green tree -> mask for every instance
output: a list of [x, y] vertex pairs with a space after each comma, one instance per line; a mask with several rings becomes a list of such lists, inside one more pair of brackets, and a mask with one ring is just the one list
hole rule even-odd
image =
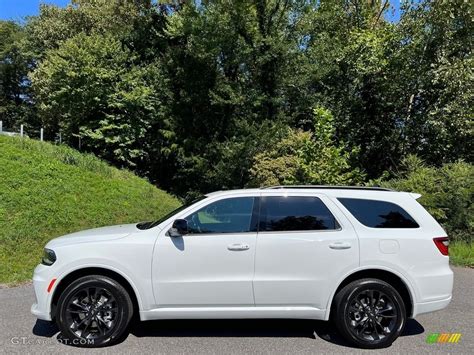
[[145, 145], [144, 141], [148, 130], [159, 117], [161, 97], [156, 81], [160, 74], [159, 63], [145, 67], [129, 66], [133, 60], [132, 55], [117, 39], [111, 36], [86, 35], [81, 33], [63, 42], [58, 49], [48, 51], [45, 58], [31, 76], [37, 99], [40, 104], [39, 112], [50, 134], [60, 130], [70, 144], [76, 146], [80, 144], [84, 148], [121, 166], [132, 166], [146, 158]]
[[335, 142], [334, 136], [333, 115], [324, 108], [320, 107], [314, 110], [314, 132], [290, 129], [287, 135], [267, 151], [257, 154], [254, 159], [254, 164], [250, 171], [253, 185], [261, 186], [287, 184], [308, 184], [321, 185], [326, 184], [335, 185], [358, 184], [364, 181], [365, 175], [358, 169], [351, 169], [350, 159], [357, 153], [356, 149], [345, 151], [346, 147], [343, 142]]
[[132, 29], [136, 20], [144, 9], [152, 5], [150, 0], [71, 0], [71, 3], [64, 7], [60, 7], [48, 4], [40, 4], [40, 11], [38, 16], [33, 16], [29, 18], [25, 29], [27, 33], [28, 46], [28, 50], [33, 53], [38, 59], [42, 59], [49, 49], [56, 49], [65, 41], [81, 33], [88, 35], [113, 35], [118, 38], [123, 38], [128, 36]]
[[[167, 110], [172, 140], [166, 149], [169, 154], [168, 165], [171, 169], [154, 169], [168, 172], [168, 176], [161, 176], [160, 180], [171, 188], [183, 189], [177, 193], [194, 189], [205, 191], [223, 186], [234, 187], [245, 185], [249, 177], [248, 171], [249, 163], [256, 152], [263, 150], [268, 142], [262, 138], [261, 130], [275, 125], [275, 129], [289, 121], [286, 108], [289, 107], [285, 99], [286, 81], [290, 80], [294, 66], [294, 55], [299, 49], [299, 38], [296, 34], [299, 29], [297, 17], [303, 16], [311, 5], [305, 1], [284, 2], [280, 1], [207, 1], [198, 4], [188, 3], [167, 16], [165, 34], [169, 44], [161, 55], [169, 80], [170, 100]], [[223, 169], [229, 158], [246, 169]]]
[[162, 103], [165, 99], [166, 79], [163, 75], [160, 62], [155, 58], [145, 63], [137, 51], [139, 38], [134, 35], [139, 20], [150, 15], [151, 1], [74, 0], [72, 4], [64, 8], [42, 4], [39, 16], [31, 19], [26, 26], [30, 51], [38, 60], [35, 69], [30, 73], [41, 124], [46, 127], [46, 135], [51, 139], [60, 131], [64, 141], [73, 146], [88, 150], [120, 166], [144, 167], [137, 170], [148, 175], [147, 163], [151, 152], [155, 153], [151, 146], [160, 144], [163, 115]]
[[472, 162], [473, 140], [472, 124], [474, 115], [473, 74], [473, 45], [474, 23], [471, 3], [460, 0], [448, 1], [427, 1], [406, 3], [404, 15], [398, 27], [400, 42], [404, 44], [397, 53], [397, 62], [399, 66], [396, 79], [398, 90], [393, 93], [402, 99], [398, 104], [402, 121], [404, 144], [404, 151], [419, 155], [431, 164], [437, 164], [455, 161], [462, 158]]
[[19, 25], [10, 21], [0, 21], [0, 118], [3, 122], [4, 127], [17, 129], [20, 123], [32, 123], [34, 120], [33, 111], [34, 109], [31, 101], [29, 84], [27, 76], [30, 64], [29, 60], [22, 51], [22, 44], [25, 34], [23, 28]]

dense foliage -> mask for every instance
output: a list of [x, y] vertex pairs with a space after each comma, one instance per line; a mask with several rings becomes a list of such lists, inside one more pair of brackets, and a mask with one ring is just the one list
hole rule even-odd
[[400, 191], [410, 191], [423, 194], [419, 201], [443, 226], [453, 241], [471, 242], [474, 234], [474, 206], [472, 202], [474, 198], [474, 165], [462, 162], [446, 164], [439, 168], [427, 166], [424, 162], [415, 156], [408, 156], [403, 161], [395, 178], [380, 184]]
[[358, 153], [357, 149], [347, 152], [342, 144], [336, 145], [333, 139], [334, 135], [333, 116], [326, 110], [319, 108], [314, 110], [314, 127], [308, 131], [289, 129], [288, 134], [269, 149], [255, 156], [253, 166], [250, 170], [251, 183], [257, 186], [314, 184], [315, 185], [329, 184], [336, 185], [355, 185], [363, 183], [365, 175], [357, 169], [351, 168], [349, 160]]
[[404, 2], [400, 21], [393, 23], [385, 20], [389, 1], [373, 0], [247, 0], [165, 1], [137, 0], [74, 0], [65, 9], [43, 4], [38, 16], [30, 17], [22, 25], [0, 21], [0, 117], [6, 127], [16, 129], [22, 122], [31, 137], [44, 126], [47, 139], [54, 140], [60, 131], [64, 142], [108, 160], [117, 166], [131, 168], [154, 183], [181, 196], [190, 196], [211, 190], [274, 183], [360, 183], [392, 174], [400, 169], [402, 158], [415, 153], [429, 166], [439, 166], [462, 160], [472, 164], [473, 72], [473, 16], [470, 2], [462, 0], [441, 1], [421, 0]]
[[39, 262], [44, 245], [51, 239], [71, 232], [100, 226], [151, 220], [161, 217], [179, 205], [178, 200], [148, 183], [131, 172], [114, 168], [90, 154], [80, 153], [70, 148], [32, 140], [0, 136], [0, 266], [0, 284], [29, 280], [33, 269]]

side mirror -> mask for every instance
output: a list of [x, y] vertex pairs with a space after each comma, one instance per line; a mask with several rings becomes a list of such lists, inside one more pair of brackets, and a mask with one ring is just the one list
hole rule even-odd
[[184, 219], [178, 219], [173, 222], [172, 228], [169, 230], [168, 234], [172, 237], [179, 237], [188, 233], [188, 228], [187, 221]]

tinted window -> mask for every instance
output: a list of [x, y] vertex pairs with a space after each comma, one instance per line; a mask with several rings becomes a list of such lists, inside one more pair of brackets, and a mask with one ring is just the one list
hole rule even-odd
[[328, 209], [320, 199], [316, 197], [293, 197], [274, 196], [262, 198], [262, 205], [260, 213], [261, 217], [259, 231], [291, 231], [314, 230], [332, 230], [340, 227], [334, 217]]
[[399, 206], [393, 203], [382, 201], [361, 199], [343, 198], [337, 199], [351, 212], [358, 221], [366, 226], [374, 228], [418, 228], [419, 226], [411, 216], [403, 209]]
[[189, 234], [212, 233], [235, 233], [248, 232], [252, 229], [255, 230], [255, 228], [251, 228], [252, 214], [254, 202], [254, 197], [243, 197], [239, 198], [231, 198], [217, 201], [206, 206], [197, 211], [185, 218], [188, 223]]

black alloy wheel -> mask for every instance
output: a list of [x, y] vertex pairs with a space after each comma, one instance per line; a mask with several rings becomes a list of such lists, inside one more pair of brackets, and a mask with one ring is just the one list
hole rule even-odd
[[69, 345], [88, 347], [98, 347], [112, 344], [118, 341], [125, 332], [133, 312], [133, 305], [127, 292], [120, 283], [108, 277], [99, 275], [81, 277], [69, 285], [62, 293], [58, 301], [57, 322], [63, 337], [62, 341]]
[[381, 348], [389, 346], [402, 332], [406, 322], [406, 310], [402, 299], [398, 292], [390, 285], [382, 280], [374, 279], [363, 279], [352, 282], [339, 291], [335, 299], [335, 315], [336, 325], [341, 334], [347, 340], [352, 344], [362, 348]]
[[70, 327], [77, 337], [87, 339], [96, 339], [108, 335], [113, 331], [115, 322], [117, 318], [118, 308], [116, 300], [109, 291], [101, 287], [86, 287], [77, 291], [69, 301], [67, 308], [67, 313], [66, 320]]
[[395, 331], [398, 316], [396, 307], [392, 298], [381, 291], [370, 289], [357, 293], [352, 300], [350, 305], [346, 309], [346, 318], [349, 328], [354, 336], [359, 338], [364, 341], [378, 341], [383, 339]]

